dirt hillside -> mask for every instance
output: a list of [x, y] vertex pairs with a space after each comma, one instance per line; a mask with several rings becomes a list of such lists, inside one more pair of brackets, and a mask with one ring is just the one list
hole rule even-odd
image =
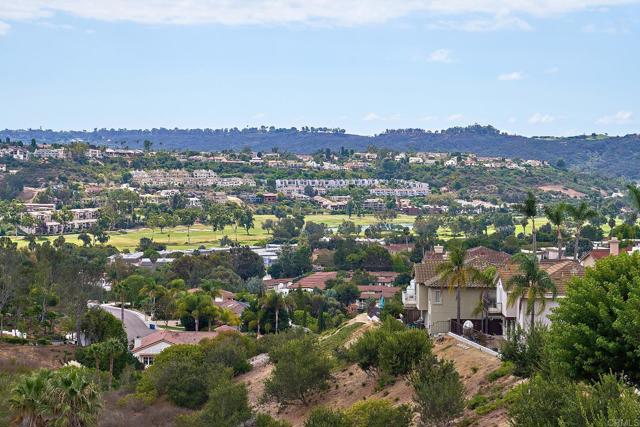
[[[289, 421], [295, 426], [302, 426], [313, 408], [320, 405], [336, 409], [349, 407], [358, 401], [374, 398], [386, 399], [396, 404], [412, 403], [412, 389], [407, 382], [399, 378], [395, 384], [388, 386], [381, 390], [376, 390], [376, 379], [368, 375], [354, 364], [343, 368], [334, 373], [328, 390], [313, 397], [309, 405], [296, 404], [281, 408], [275, 403], [264, 403], [260, 401], [264, 391], [264, 382], [270, 375], [273, 366], [263, 359], [262, 363], [258, 363], [251, 372], [239, 377], [239, 381], [245, 382], [248, 388], [250, 402], [257, 411], [268, 413], [276, 418]], [[498, 358], [463, 344], [454, 338], [445, 336], [434, 339], [434, 352], [437, 356], [453, 361], [464, 383], [468, 400], [477, 394], [486, 395], [486, 401], [478, 407], [465, 409], [464, 422], [469, 426], [507, 426], [507, 421], [504, 410], [499, 403], [505, 391], [513, 386], [515, 379], [509, 375], [489, 381], [488, 376], [502, 365]], [[368, 329], [376, 326], [365, 314], [352, 319], [346, 326], [360, 324], [345, 341], [346, 347]]]

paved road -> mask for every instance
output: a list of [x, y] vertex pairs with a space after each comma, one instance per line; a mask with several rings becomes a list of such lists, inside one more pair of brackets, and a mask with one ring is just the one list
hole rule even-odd
[[[128, 340], [131, 342], [137, 337], [142, 337], [150, 334], [154, 332], [153, 330], [149, 329], [142, 319], [141, 319], [134, 313], [125, 309], [124, 314], [124, 325]], [[101, 307], [112, 314], [118, 319], [120, 319], [121, 313], [120, 308], [107, 305], [101, 305]]]

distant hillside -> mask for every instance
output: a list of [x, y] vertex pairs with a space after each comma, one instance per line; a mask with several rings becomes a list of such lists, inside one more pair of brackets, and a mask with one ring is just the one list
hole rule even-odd
[[366, 150], [368, 146], [383, 147], [399, 151], [417, 151], [470, 152], [486, 156], [501, 156], [515, 158], [546, 160], [554, 164], [560, 160], [564, 161], [568, 167], [593, 171], [607, 176], [640, 179], [640, 135], [634, 134], [617, 137], [602, 135], [582, 135], [570, 137], [528, 137], [506, 134], [490, 126], [473, 125], [466, 127], [457, 127], [435, 132], [413, 129], [389, 130], [377, 136], [365, 136], [349, 134], [342, 129], [320, 128], [283, 129], [270, 127], [235, 129], [152, 129], [148, 130], [100, 129], [89, 131], [13, 130], [0, 131], [0, 138], [27, 142], [34, 138], [39, 142], [56, 143], [66, 143], [78, 139], [95, 144], [121, 145], [132, 147], [141, 147], [144, 140], [151, 140], [156, 148], [203, 151], [237, 150], [248, 147], [255, 151], [269, 151], [273, 148], [300, 153], [308, 153], [327, 148], [338, 151], [341, 147], [357, 150]]

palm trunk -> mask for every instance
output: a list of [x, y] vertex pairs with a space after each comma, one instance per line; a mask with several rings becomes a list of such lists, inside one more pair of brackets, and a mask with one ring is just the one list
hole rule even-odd
[[537, 246], [536, 231], [535, 222], [535, 218], [532, 218], [532, 241], [534, 257], [535, 255], [537, 258], [537, 251], [536, 253]]
[[279, 309], [276, 308], [275, 315], [275, 324], [276, 334], [278, 333], [279, 315]]
[[188, 242], [190, 245], [190, 228], [191, 227], [187, 226], [188, 238]]
[[530, 317], [531, 315], [530, 324], [530, 328], [533, 328], [535, 320], [535, 300], [533, 300], [532, 303], [531, 308], [531, 312]]
[[560, 227], [558, 227], [557, 230], [557, 235], [558, 255], [558, 259], [562, 259], [562, 235]]
[[574, 247], [574, 260], [578, 260], [579, 243], [581, 231], [581, 227], [577, 227], [576, 232], [576, 237]]
[[121, 321], [124, 327], [124, 298], [124, 293], [121, 293]]
[[197, 317], [194, 317], [195, 323], [195, 331], [198, 332], [199, 332], [199, 316], [195, 316]]

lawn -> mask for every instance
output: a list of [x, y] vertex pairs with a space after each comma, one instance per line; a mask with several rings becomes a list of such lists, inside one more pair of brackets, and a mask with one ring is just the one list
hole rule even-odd
[[[190, 249], [197, 248], [202, 245], [207, 246], [218, 246], [221, 238], [225, 235], [232, 239], [236, 240], [236, 232], [232, 226], [228, 226], [222, 231], [213, 232], [210, 227], [196, 223], [190, 230], [190, 240], [185, 226], [181, 226], [164, 229], [161, 234], [159, 229], [141, 228], [116, 232], [109, 232], [110, 239], [108, 243], [121, 250], [125, 249], [134, 250], [140, 239], [144, 237], [151, 238], [157, 243], [161, 243], [172, 249]], [[255, 227], [247, 234], [245, 230], [238, 228], [237, 233], [238, 243], [251, 245], [262, 244], [271, 237], [262, 227], [263, 222], [267, 219], [277, 220], [274, 215], [254, 215]], [[331, 228], [336, 227], [344, 221], [349, 219], [347, 215], [338, 215], [320, 214], [306, 216], [305, 221], [324, 223]], [[373, 224], [377, 221], [371, 214], [363, 217], [353, 216], [350, 220], [359, 225], [366, 226]], [[414, 224], [415, 217], [406, 215], [400, 215], [391, 222], [407, 226]], [[63, 236], [69, 243], [83, 244], [77, 238], [77, 233]], [[39, 239], [40, 241], [53, 240], [58, 236], [47, 236]], [[17, 238], [20, 246], [27, 243], [21, 238]]]
[[[131, 230], [109, 232], [110, 239], [108, 243], [122, 250], [126, 249], [134, 250], [140, 239], [144, 237], [151, 238], [156, 242], [163, 244], [172, 249], [194, 249], [202, 246], [219, 246], [220, 239], [225, 235], [232, 239], [236, 240], [236, 232], [232, 226], [228, 226], [222, 231], [213, 232], [208, 226], [197, 224], [190, 228], [190, 240], [188, 237], [187, 228], [183, 226], [164, 229], [161, 234], [159, 229], [153, 230], [149, 228], [139, 228]], [[255, 215], [255, 228], [251, 229], [248, 234], [239, 227], [237, 231], [237, 239], [240, 244], [255, 245], [263, 244], [271, 237], [261, 226], [266, 219], [276, 220], [273, 215]], [[325, 224], [331, 228], [335, 228], [345, 220], [351, 220], [358, 225], [365, 227], [375, 223], [376, 219], [372, 214], [361, 217], [353, 216], [349, 219], [347, 215], [318, 214], [305, 216], [305, 221]], [[415, 220], [415, 216], [399, 215], [391, 222], [405, 226], [411, 226]], [[453, 237], [447, 227], [441, 227], [438, 233], [440, 238], [447, 240]], [[78, 244], [83, 244], [77, 238], [77, 234], [64, 235], [66, 241]], [[540, 216], [536, 221], [536, 227], [539, 228], [548, 222], [546, 218]], [[57, 236], [40, 237], [38, 241], [54, 240]], [[522, 233], [523, 229], [520, 224], [516, 224], [516, 234]], [[607, 236], [610, 228], [606, 223], [602, 228]], [[19, 236], [17, 240], [20, 246], [27, 243]], [[526, 229], [527, 236], [531, 233], [531, 223]], [[495, 231], [492, 226], [487, 229], [490, 234]]]

